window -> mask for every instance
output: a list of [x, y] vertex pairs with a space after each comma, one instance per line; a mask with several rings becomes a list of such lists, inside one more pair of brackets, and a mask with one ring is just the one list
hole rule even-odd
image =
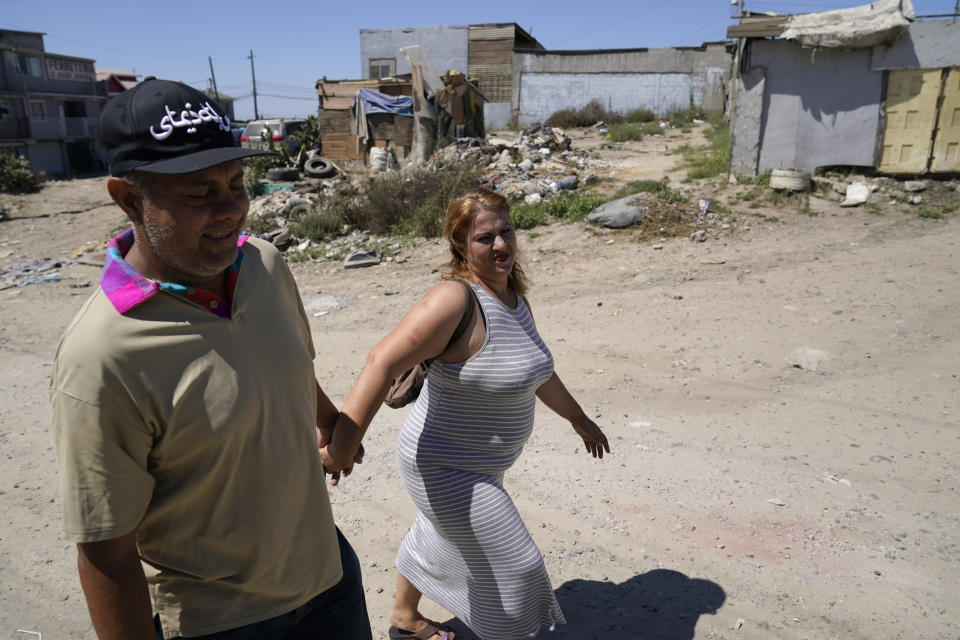
[[30, 115], [32, 120], [41, 122], [46, 120], [46, 111], [44, 102], [37, 100], [30, 100]]
[[396, 63], [395, 58], [371, 58], [369, 62], [369, 79], [378, 79], [388, 77], [392, 77], [396, 72]]
[[20, 54], [18, 56], [18, 69], [21, 74], [25, 74], [34, 77], [43, 77], [41, 59], [37, 57]]

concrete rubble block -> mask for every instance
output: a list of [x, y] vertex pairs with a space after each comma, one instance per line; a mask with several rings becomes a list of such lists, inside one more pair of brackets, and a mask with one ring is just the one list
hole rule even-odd
[[600, 205], [589, 214], [586, 221], [609, 228], [624, 228], [632, 226], [641, 222], [644, 215], [650, 210], [646, 206], [639, 204], [639, 199], [635, 196], [629, 196]]
[[543, 195], [543, 190], [541, 186], [537, 182], [533, 181], [527, 181], [518, 183], [524, 194], [536, 194]]
[[690, 237], [691, 241], [698, 242], [705, 242], [707, 238], [707, 234], [706, 230], [697, 230], [692, 233]]
[[921, 180], [909, 180], [904, 182], [903, 187], [905, 191], [910, 192], [920, 192], [926, 190], [927, 186], [926, 182]]
[[871, 192], [870, 188], [865, 182], [857, 182], [850, 184], [847, 188], [844, 201], [840, 203], [840, 206], [847, 207], [857, 206], [866, 202]]
[[343, 265], [345, 269], [360, 268], [378, 265], [381, 261], [380, 255], [374, 251], [369, 251], [355, 250], [348, 255], [345, 259]]
[[529, 159], [525, 159], [518, 165], [521, 170], [526, 173], [531, 171], [534, 167], [534, 163]]
[[912, 195], [909, 200], [910, 204], [915, 205], [919, 205], [923, 203], [923, 197], [920, 195]]

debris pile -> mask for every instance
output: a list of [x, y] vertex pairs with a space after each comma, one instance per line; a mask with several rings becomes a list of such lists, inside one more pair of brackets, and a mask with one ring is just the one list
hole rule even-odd
[[882, 204], [898, 204], [944, 206], [956, 206], [960, 200], [957, 195], [960, 190], [960, 184], [955, 180], [946, 181], [930, 179], [926, 180], [912, 179], [906, 180], [885, 176], [866, 176], [858, 174], [846, 174], [832, 171], [812, 178], [818, 196], [839, 202], [845, 207], [859, 206], [865, 203]]
[[598, 180], [593, 173], [596, 163], [585, 152], [572, 149], [570, 139], [562, 129], [547, 126], [535, 125], [520, 132], [514, 137], [491, 136], [484, 140], [473, 138], [462, 138], [437, 151], [430, 167], [438, 167], [451, 162], [470, 162], [485, 165], [484, 185], [497, 190], [512, 200], [523, 200], [529, 203], [537, 202], [561, 191], [577, 189], [581, 184], [592, 184]]

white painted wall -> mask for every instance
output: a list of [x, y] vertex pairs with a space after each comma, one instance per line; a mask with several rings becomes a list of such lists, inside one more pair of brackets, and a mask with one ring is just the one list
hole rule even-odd
[[593, 100], [600, 100], [608, 110], [624, 113], [637, 108], [647, 108], [661, 115], [673, 109], [689, 107], [692, 99], [694, 105], [700, 105], [703, 99], [704, 79], [695, 75], [682, 73], [537, 73], [523, 72], [520, 78], [519, 112], [518, 119], [522, 125], [545, 121], [552, 113], [561, 109], [580, 109]]

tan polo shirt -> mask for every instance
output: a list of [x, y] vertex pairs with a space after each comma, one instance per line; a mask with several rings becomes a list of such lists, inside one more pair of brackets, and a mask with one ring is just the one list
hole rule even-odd
[[54, 435], [63, 496], [63, 536], [70, 541], [87, 542], [117, 538], [137, 528], [137, 542], [152, 599], [167, 637], [207, 634], [264, 620], [295, 608], [338, 582], [342, 576], [337, 539], [316, 440], [316, 398], [312, 339], [294, 279], [279, 254], [270, 244], [252, 238], [245, 244], [232, 304], [232, 319], [224, 319], [163, 290], [121, 315], [100, 289], [86, 302], [63, 336], [58, 350], [51, 385]]

